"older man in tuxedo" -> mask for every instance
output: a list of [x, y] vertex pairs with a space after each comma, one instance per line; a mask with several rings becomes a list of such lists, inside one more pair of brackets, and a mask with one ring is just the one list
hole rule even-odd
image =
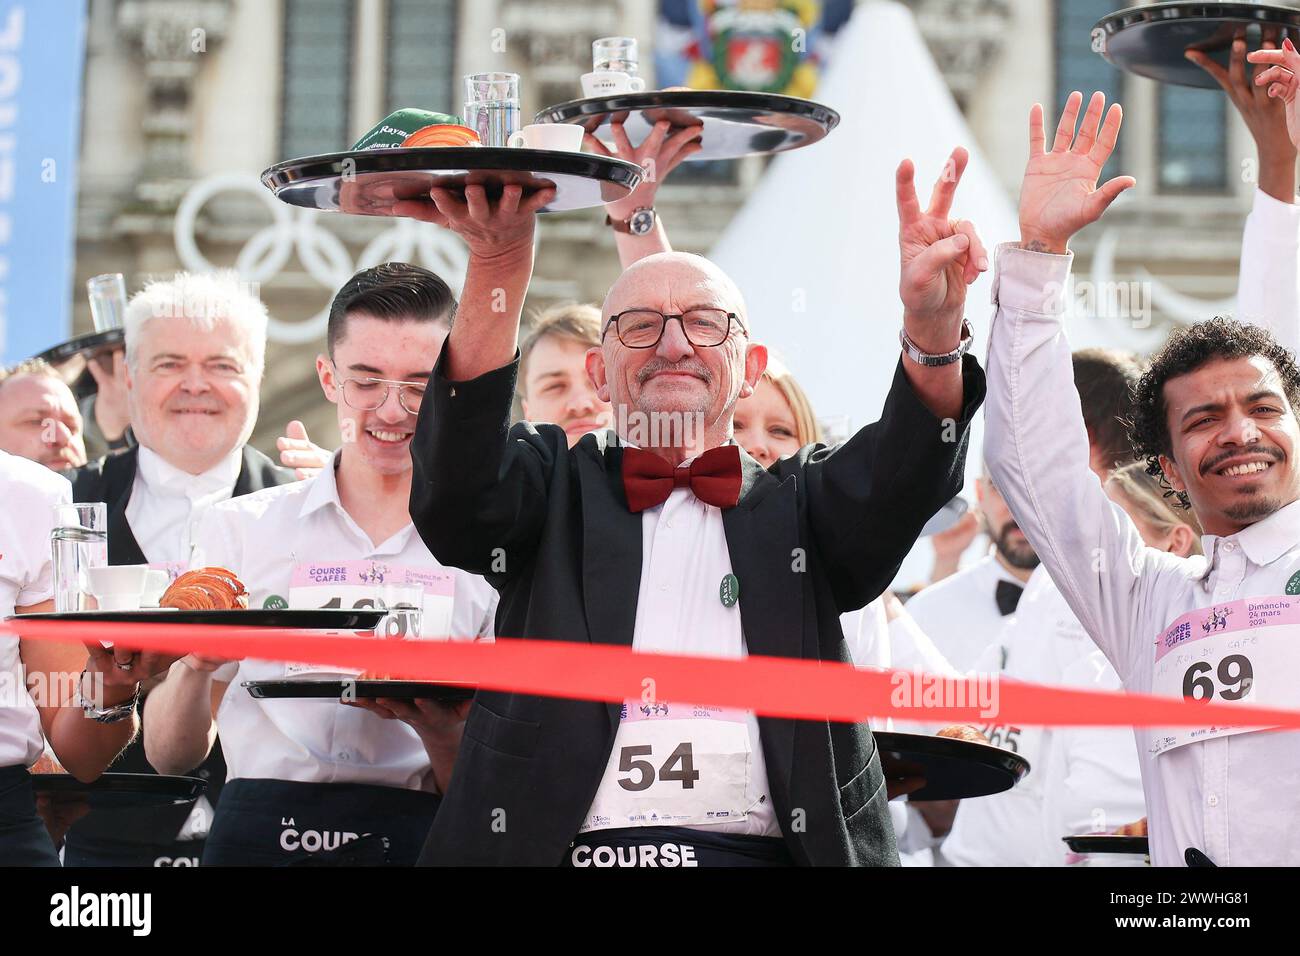
[[[615, 428], [587, 434], [571, 449], [558, 426], [508, 423], [516, 375], [519, 312], [532, 268], [534, 215], [547, 192], [523, 198], [514, 186], [490, 204], [477, 186], [461, 199], [442, 189], [404, 211], [454, 228], [472, 252], [459, 318], [434, 371], [413, 442], [412, 519], [438, 560], [485, 575], [501, 593], [498, 633], [509, 637], [585, 641], [670, 653], [741, 657], [748, 653], [838, 662], [849, 660], [838, 617], [881, 594], [928, 518], [961, 487], [969, 421], [984, 393], [964, 319], [965, 288], [988, 263], [971, 225], [949, 220], [949, 208], [967, 156], [958, 149], [925, 212], [916, 199], [910, 161], [898, 169], [905, 349], [881, 418], [838, 447], [809, 446], [765, 469], [731, 441], [733, 405], [752, 391], [766, 364], [766, 348], [753, 340], [741, 293], [719, 269], [700, 257], [671, 253], [641, 259], [616, 282], [604, 303], [602, 345], [589, 351], [586, 367], [599, 393], [614, 408]], [[867, 725], [781, 719], [654, 697], [609, 704], [480, 691], [468, 718], [454, 774], [422, 857], [432, 864], [680, 865], [897, 864], [884, 777]]]

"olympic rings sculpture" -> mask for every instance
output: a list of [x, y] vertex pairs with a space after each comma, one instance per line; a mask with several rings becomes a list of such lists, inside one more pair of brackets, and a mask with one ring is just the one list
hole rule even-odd
[[[462, 284], [468, 261], [468, 251], [454, 234], [433, 225], [403, 218], [393, 219], [393, 225], [370, 240], [354, 262], [343, 241], [320, 225], [321, 211], [290, 206], [277, 200], [253, 174], [223, 173], [200, 180], [189, 188], [176, 210], [173, 229], [175, 248], [184, 269], [194, 272], [217, 270], [197, 246], [196, 227], [199, 213], [215, 195], [233, 192], [254, 195], [270, 213], [271, 223], [252, 234], [238, 253], [234, 268], [243, 280], [264, 285], [281, 272], [294, 252], [312, 279], [333, 294], [357, 271], [386, 261], [416, 261], [445, 278], [454, 288]], [[328, 314], [328, 304], [309, 319], [292, 322], [270, 318], [267, 338], [283, 344], [299, 344], [324, 338]]]

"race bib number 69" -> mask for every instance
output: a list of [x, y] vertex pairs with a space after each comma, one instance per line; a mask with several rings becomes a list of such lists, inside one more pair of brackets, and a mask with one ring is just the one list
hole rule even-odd
[[[1245, 599], [1198, 610], [1178, 618], [1156, 640], [1153, 693], [1230, 705], [1240, 703], [1261, 707], [1292, 709], [1300, 705], [1300, 688], [1286, 676], [1294, 672], [1300, 637], [1300, 601], [1287, 596]], [[1208, 725], [1200, 728], [1163, 729], [1153, 733], [1150, 751], [1157, 754], [1196, 741], [1266, 729], [1261, 727]]]

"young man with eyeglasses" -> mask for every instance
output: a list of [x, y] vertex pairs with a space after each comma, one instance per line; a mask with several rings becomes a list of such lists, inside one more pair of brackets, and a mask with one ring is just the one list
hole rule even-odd
[[[327, 352], [316, 360], [325, 397], [336, 404], [343, 445], [318, 476], [215, 507], [199, 530], [196, 563], [231, 568], [250, 590], [250, 607], [353, 607], [374, 600], [378, 584], [423, 584], [422, 636], [462, 639], [491, 638], [497, 596], [480, 577], [440, 566], [416, 534], [407, 509], [413, 471], [409, 447], [430, 369], [447, 335], [457, 305], [447, 285], [432, 272], [404, 263], [388, 263], [359, 273], [338, 292], [329, 315]], [[206, 844], [203, 863], [236, 865], [414, 863], [449, 779], [467, 706], [446, 707], [431, 701], [359, 700], [351, 707], [332, 700], [254, 700], [241, 685], [244, 681], [281, 679], [326, 670], [293, 663], [253, 660], [228, 663], [191, 655], [177, 662], [149, 700], [145, 749], [154, 766], [166, 773], [201, 759], [218, 727], [226, 754], [229, 776]]]

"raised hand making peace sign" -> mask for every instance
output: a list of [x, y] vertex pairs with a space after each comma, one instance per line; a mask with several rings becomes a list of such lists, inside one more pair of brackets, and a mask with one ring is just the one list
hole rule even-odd
[[926, 351], [947, 352], [956, 346], [962, 321], [967, 286], [989, 267], [987, 254], [970, 221], [948, 219], [954, 195], [969, 158], [967, 151], [959, 147], [953, 151], [933, 191], [928, 209], [921, 211], [914, 184], [914, 165], [910, 159], [901, 162], [896, 175], [896, 190], [900, 227], [899, 237], [901, 258], [900, 291], [908, 334], [918, 347]]
[[1101, 92], [1094, 92], [1076, 136], [1076, 123], [1083, 95], [1075, 91], [1069, 97], [1059, 122], [1052, 149], [1046, 152], [1042, 105], [1036, 103], [1030, 111], [1030, 155], [1021, 189], [1019, 217], [1023, 247], [1029, 250], [1065, 254], [1070, 238], [1080, 229], [1097, 220], [1120, 193], [1137, 183], [1132, 176], [1115, 177], [1098, 187], [1097, 182], [1103, 167], [1114, 149], [1122, 119], [1122, 109], [1113, 103], [1102, 122], [1105, 98]]

